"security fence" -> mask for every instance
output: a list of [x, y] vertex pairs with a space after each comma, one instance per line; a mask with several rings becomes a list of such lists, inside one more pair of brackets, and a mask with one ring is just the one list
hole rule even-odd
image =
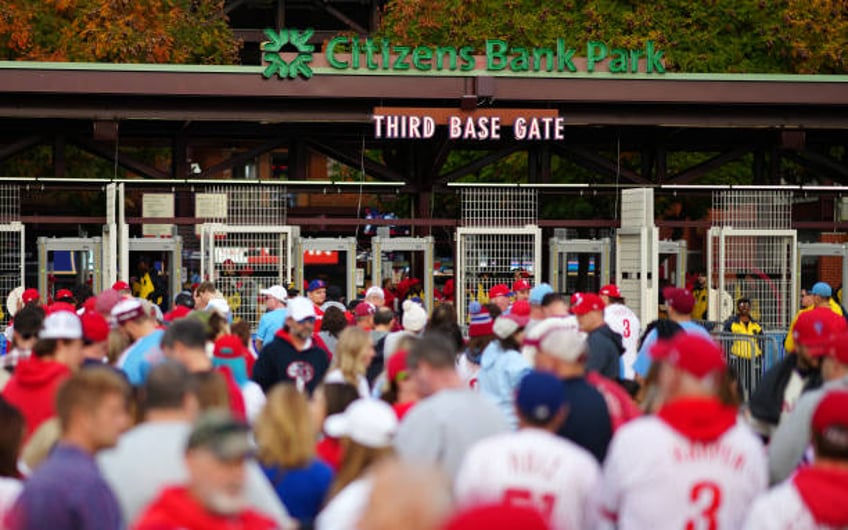
[[765, 372], [782, 360], [785, 355], [783, 344], [785, 337], [785, 332], [770, 332], [757, 335], [738, 334], [719, 331], [712, 334], [713, 338], [722, 346], [729, 367], [735, 371], [743, 399], [747, 401], [757, 388]]

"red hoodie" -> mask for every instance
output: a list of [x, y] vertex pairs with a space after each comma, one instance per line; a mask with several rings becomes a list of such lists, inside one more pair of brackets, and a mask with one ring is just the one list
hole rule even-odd
[[271, 530], [279, 528], [273, 521], [252, 510], [247, 509], [235, 516], [229, 517], [212, 513], [203, 507], [185, 487], [172, 487], [164, 489], [159, 497], [149, 506], [132, 528], [136, 530], [175, 530], [180, 529], [203, 530]]
[[679, 399], [664, 405], [656, 415], [675, 430], [691, 440], [704, 443], [714, 442], [737, 423], [737, 411], [735, 407], [725, 405], [715, 398], [687, 398]]
[[19, 362], [12, 377], [3, 391], [3, 397], [20, 410], [24, 417], [26, 424], [26, 439], [45, 421], [55, 415], [55, 397], [59, 384], [72, 374], [68, 366], [53, 360], [43, 360], [34, 356]]
[[848, 527], [848, 479], [848, 470], [821, 466], [814, 466], [799, 470], [793, 478], [793, 482], [810, 513], [818, 524], [838, 528]]

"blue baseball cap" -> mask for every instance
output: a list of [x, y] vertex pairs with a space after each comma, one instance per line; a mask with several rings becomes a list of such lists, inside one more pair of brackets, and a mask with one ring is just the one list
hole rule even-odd
[[814, 284], [809, 292], [809, 294], [825, 297], [832, 297], [832, 289], [830, 285], [825, 282], [818, 282]]
[[311, 292], [319, 289], [326, 288], [327, 286], [326, 282], [323, 281], [323, 280], [317, 279], [310, 282], [307, 289], [307, 292]]
[[558, 412], [562, 409], [566, 402], [565, 390], [561, 381], [551, 374], [537, 371], [532, 371], [525, 376], [519, 384], [516, 396], [516, 406], [520, 414], [527, 419], [543, 424], [551, 421]]
[[552, 286], [547, 283], [541, 283], [530, 290], [529, 303], [533, 305], [541, 305], [543, 297], [546, 295], [554, 292]]

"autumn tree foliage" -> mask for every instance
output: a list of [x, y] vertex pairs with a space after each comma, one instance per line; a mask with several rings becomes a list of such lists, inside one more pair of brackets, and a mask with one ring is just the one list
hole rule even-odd
[[238, 62], [239, 43], [228, 26], [221, 0], [4, 0], [0, 12], [0, 60], [69, 61], [139, 63], [171, 63], [232, 64]]
[[728, 72], [773, 73], [848, 73], [848, 0], [665, 0], [658, 2], [635, 0], [570, 0], [551, 2], [526, 0], [390, 0], [386, 6], [381, 27], [382, 34], [411, 44], [430, 45], [475, 45], [480, 52], [487, 38], [505, 39], [515, 46], [547, 46], [559, 36], [576, 44], [599, 39], [615, 47], [637, 48], [652, 39], [665, 51], [666, 67], [672, 71], [713, 73]]

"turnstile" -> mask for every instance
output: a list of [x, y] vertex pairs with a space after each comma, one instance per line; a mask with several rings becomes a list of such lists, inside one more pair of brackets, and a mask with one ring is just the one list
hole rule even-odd
[[142, 257], [147, 258], [152, 268], [155, 262], [160, 261], [162, 266], [160, 273], [166, 278], [167, 290], [165, 297], [167, 302], [164, 306], [169, 307], [175, 297], [182, 289], [182, 280], [183, 276], [182, 265], [182, 239], [179, 235], [171, 238], [128, 238], [129, 262], [137, 265]]
[[417, 253], [423, 253], [424, 264], [423, 271], [423, 278], [424, 300], [428, 313], [432, 313], [434, 305], [434, 237], [387, 237], [378, 235], [372, 238], [372, 284], [376, 286], [382, 286], [382, 280], [386, 272], [384, 268], [385, 261], [383, 254], [392, 252]]
[[[311, 280], [314, 275], [307, 275], [304, 267], [311, 266], [305, 263], [308, 255], [312, 253], [313, 261], [321, 262], [321, 254], [331, 257], [335, 255], [338, 262], [338, 253], [345, 253], [344, 270], [345, 285], [344, 289], [347, 303], [356, 298], [356, 248], [357, 240], [353, 237], [340, 238], [298, 238], [296, 242], [296, 271], [295, 275], [297, 288], [302, 291], [304, 279]], [[329, 267], [338, 266], [338, 263], [326, 263]]]
[[608, 284], [610, 279], [611, 243], [609, 238], [590, 240], [555, 237], [549, 240], [549, 278], [552, 286], [556, 292], [567, 293], [572, 293], [580, 291], [591, 292], [598, 292], [602, 286]]
[[55, 279], [65, 279], [61, 286], [83, 285], [89, 283], [94, 294], [103, 289], [103, 252], [102, 237], [81, 237], [53, 238], [41, 237], [37, 239], [38, 251], [38, 290], [46, 300], [54, 291], [50, 281], [51, 276]]
[[659, 263], [661, 280], [667, 280], [669, 284], [682, 288], [686, 286], [687, 242], [684, 240], [663, 240], [658, 242]]

